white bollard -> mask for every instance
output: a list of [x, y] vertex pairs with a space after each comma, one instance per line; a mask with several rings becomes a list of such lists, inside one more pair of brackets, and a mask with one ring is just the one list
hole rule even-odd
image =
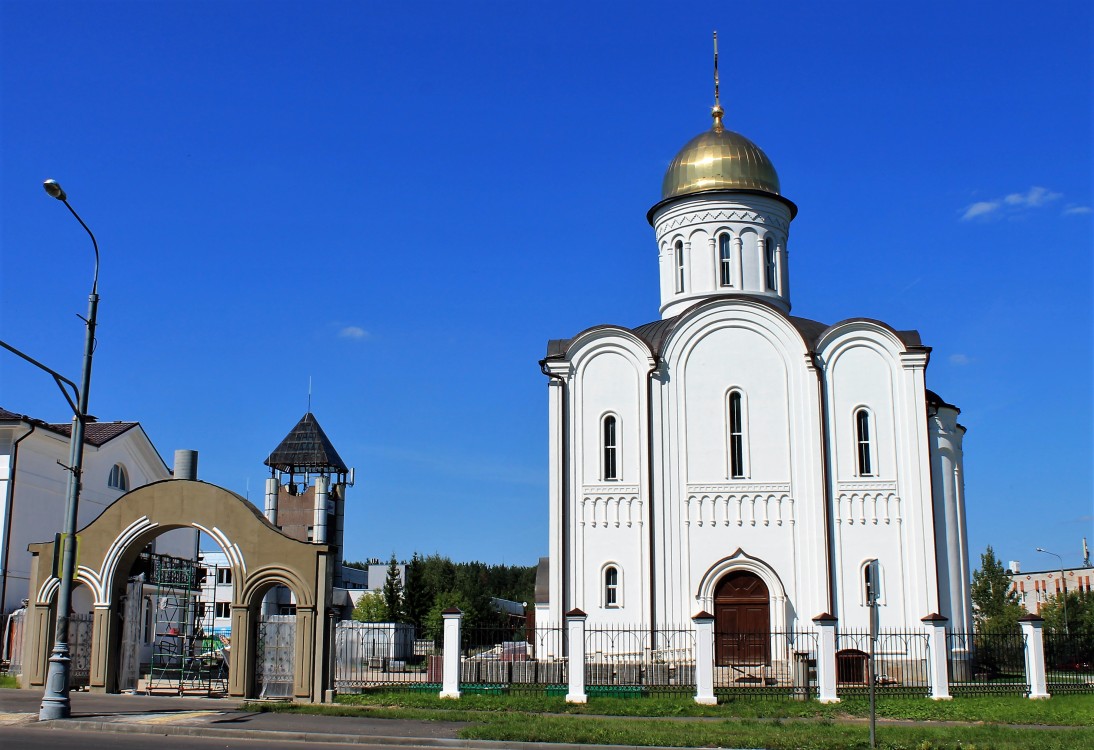
[[1025, 668], [1027, 681], [1030, 687], [1029, 698], [1033, 700], [1050, 698], [1047, 688], [1043, 636], [1043, 619], [1033, 614], [1029, 614], [1019, 619], [1025, 643]]
[[948, 656], [946, 626], [948, 619], [937, 613], [933, 613], [921, 619], [927, 629], [929, 638], [928, 645], [928, 674], [931, 686], [930, 698], [934, 700], [952, 700], [949, 691]]
[[568, 637], [568, 692], [565, 698], [566, 703], [582, 704], [587, 703], [587, 696], [585, 692], [585, 625], [587, 618], [586, 613], [576, 608], [565, 614]]
[[438, 697], [445, 699], [460, 699], [459, 683], [460, 671], [461, 628], [462, 612], [457, 608], [451, 608], [442, 611], [443, 623], [443, 666], [442, 689]]
[[696, 688], [695, 703], [702, 705], [717, 705], [717, 700], [713, 692], [714, 686], [714, 662], [715, 658], [714, 637], [714, 616], [703, 611], [692, 617], [695, 629], [695, 648]]

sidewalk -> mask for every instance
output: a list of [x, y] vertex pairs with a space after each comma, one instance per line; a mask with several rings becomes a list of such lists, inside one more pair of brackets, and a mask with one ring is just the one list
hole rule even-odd
[[239, 709], [242, 702], [232, 699], [135, 695], [71, 692], [72, 715], [70, 719], [38, 723], [37, 718], [41, 695], [40, 691], [0, 689], [0, 725], [72, 730], [264, 740], [434, 747], [468, 747], [497, 748], [499, 743], [470, 742], [458, 739], [457, 732], [463, 724], [458, 722], [416, 721], [274, 713], [256, 713]]

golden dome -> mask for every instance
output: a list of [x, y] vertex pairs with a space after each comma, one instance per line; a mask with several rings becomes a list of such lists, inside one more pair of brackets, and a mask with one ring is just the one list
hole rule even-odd
[[715, 125], [713, 129], [700, 134], [685, 144], [670, 164], [664, 176], [662, 191], [662, 200], [710, 190], [750, 190], [780, 195], [779, 178], [770, 160], [758, 146], [742, 135], [722, 128], [718, 110], [715, 114]]

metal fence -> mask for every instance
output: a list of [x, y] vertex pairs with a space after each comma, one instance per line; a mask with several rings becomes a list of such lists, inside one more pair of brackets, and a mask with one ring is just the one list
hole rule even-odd
[[1087, 692], [1094, 692], [1094, 637], [1082, 634], [1068, 634], [1060, 631], [1044, 630], [1044, 642], [1047, 686], [1050, 693]]
[[766, 633], [739, 633], [716, 630], [714, 635], [715, 647], [714, 690], [719, 699], [761, 698], [768, 699], [805, 699], [816, 694], [816, 668], [818, 647], [817, 634], [812, 631], [793, 631]]
[[695, 633], [692, 627], [673, 627], [647, 628], [632, 626], [588, 629], [585, 633], [585, 690], [588, 695], [624, 696], [688, 692], [694, 694], [696, 683], [695, 658]]
[[2, 652], [0, 658], [7, 672], [13, 675], [22, 675], [23, 650], [26, 615], [26, 608], [15, 611], [6, 618], [3, 630]]
[[294, 693], [295, 640], [297, 622], [295, 615], [276, 615], [262, 618], [256, 625], [256, 660], [255, 691], [260, 698], [291, 698]]
[[334, 684], [336, 689], [344, 692], [378, 687], [439, 691], [442, 677], [443, 643], [429, 639], [415, 639], [413, 626], [406, 624], [342, 621], [335, 624], [334, 653]]
[[[929, 653], [929, 635], [923, 632], [883, 630], [877, 634], [874, 644], [875, 668], [875, 688], [886, 693], [925, 696], [931, 691], [928, 665]], [[867, 692], [870, 680], [869, 656], [870, 648], [870, 634], [864, 630], [843, 630], [836, 634], [836, 661], [837, 693], [848, 694]]]
[[1025, 669], [1025, 636], [1021, 633], [983, 633], [960, 631], [951, 631], [947, 637], [948, 675], [951, 694], [1009, 693], [1028, 694], [1030, 689]]
[[561, 629], [526, 630], [523, 625], [461, 629], [460, 690], [472, 693], [528, 692], [562, 694], [568, 677], [567, 660], [563, 657], [564, 643]]

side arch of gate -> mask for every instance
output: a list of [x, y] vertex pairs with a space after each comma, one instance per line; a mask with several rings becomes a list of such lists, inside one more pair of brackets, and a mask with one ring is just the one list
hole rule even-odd
[[[260, 614], [262, 597], [274, 585], [284, 585], [293, 590], [298, 606], [294, 692], [297, 700], [316, 701], [322, 700], [327, 649], [325, 629], [317, 624], [329, 605], [329, 546], [293, 540], [274, 526], [246, 499], [223, 488], [205, 482], [178, 479], [146, 485], [124, 495], [79, 532], [77, 579], [95, 593], [90, 688], [99, 691], [116, 691], [120, 641], [120, 605], [132, 564], [151, 539], [177, 528], [195, 528], [215, 538], [230, 559], [235, 582], [232, 606], [233, 643], [229, 655], [229, 695], [249, 698], [252, 690], [256, 623]], [[54, 635], [49, 628], [58, 581], [52, 569], [54, 542], [32, 544], [31, 591], [35, 592], [25, 645], [24, 687], [42, 687]]]

